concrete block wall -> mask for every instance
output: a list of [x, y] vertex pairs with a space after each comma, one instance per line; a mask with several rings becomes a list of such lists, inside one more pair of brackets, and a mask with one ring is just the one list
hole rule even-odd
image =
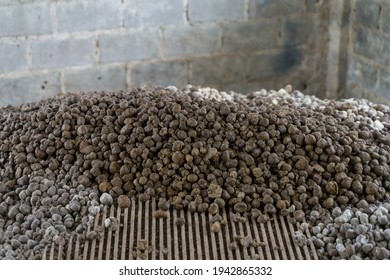
[[347, 72], [345, 88], [345, 96], [363, 98], [379, 103], [383, 103], [390, 104], [390, 0], [353, 0], [351, 2], [350, 25], [348, 32], [345, 36], [349, 36], [349, 43], [346, 48], [348, 58], [347, 63]]
[[315, 0], [118, 0], [0, 0], [0, 106], [28, 102], [52, 96], [60, 92], [95, 91], [114, 91], [136, 86], [149, 85], [164, 86], [173, 85], [180, 87], [189, 84], [215, 87], [221, 90], [233, 90], [244, 93], [262, 88], [277, 89], [289, 84], [305, 92], [322, 96], [326, 95], [324, 79], [318, 78], [326, 75], [326, 65], [320, 57], [326, 56], [329, 6], [328, 1]]

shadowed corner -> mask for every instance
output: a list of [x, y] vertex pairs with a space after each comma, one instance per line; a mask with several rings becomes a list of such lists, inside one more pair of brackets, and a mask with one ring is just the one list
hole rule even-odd
[[292, 69], [297, 65], [298, 65], [301, 58], [301, 54], [299, 50], [296, 45], [287, 43], [288, 44], [285, 44], [283, 49], [281, 53], [276, 57], [276, 62], [274, 66], [274, 72], [278, 74], [285, 74]]

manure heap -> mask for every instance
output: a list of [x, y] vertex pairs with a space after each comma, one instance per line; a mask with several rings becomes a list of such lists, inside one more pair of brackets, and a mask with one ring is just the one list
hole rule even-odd
[[[358, 99], [331, 101], [304, 95], [287, 87], [278, 91], [258, 91], [248, 95], [220, 92], [214, 89], [188, 86], [180, 90], [172, 86], [165, 88], [147, 87], [114, 93], [83, 93], [62, 95], [35, 103], [0, 108], [0, 259], [40, 259], [48, 256], [62, 258], [198, 258], [304, 258], [341, 259], [388, 259], [390, 254], [389, 203], [390, 120], [389, 107]], [[115, 247], [107, 252], [100, 246], [111, 243]], [[273, 222], [283, 229], [274, 236], [270, 232], [277, 229]]]

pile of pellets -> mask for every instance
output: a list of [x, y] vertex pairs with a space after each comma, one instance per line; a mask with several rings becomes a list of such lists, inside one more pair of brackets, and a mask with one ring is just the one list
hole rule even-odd
[[[200, 89], [189, 85], [183, 89], [147, 87], [116, 93], [65, 94], [35, 103], [0, 108], [0, 259], [15, 259], [40, 258], [44, 247], [49, 243], [64, 244], [72, 234], [84, 234], [104, 205], [116, 205], [122, 208], [130, 207], [132, 197], [142, 202], [155, 198], [159, 208], [154, 214], [156, 218], [164, 218], [170, 208], [195, 212], [207, 212], [216, 217], [211, 231], [220, 231], [219, 212], [222, 208], [232, 209], [238, 217], [253, 217], [260, 223], [266, 222], [273, 214], [288, 216], [291, 222], [299, 222], [303, 232], [308, 227], [321, 259], [378, 259], [389, 258], [390, 241], [389, 214], [390, 109], [386, 106], [355, 99], [337, 101], [320, 99], [291, 90], [290, 86], [278, 91], [260, 91], [245, 95], [221, 92], [207, 88]], [[299, 230], [295, 235], [300, 244], [308, 241]]]

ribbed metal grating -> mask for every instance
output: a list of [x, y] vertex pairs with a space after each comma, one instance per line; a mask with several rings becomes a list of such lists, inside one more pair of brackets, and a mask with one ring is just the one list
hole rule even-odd
[[[62, 245], [51, 244], [46, 247], [42, 259], [71, 260], [131, 260], [135, 259], [170, 260], [231, 260], [250, 259], [287, 260], [318, 259], [314, 246], [310, 239], [309, 229], [305, 231], [306, 242], [300, 245], [295, 235], [297, 225], [288, 222], [287, 218], [275, 216], [269, 221], [263, 224], [256, 222], [252, 217], [245, 222], [235, 221], [230, 218], [231, 213], [224, 210], [219, 213], [227, 222], [218, 233], [214, 233], [210, 230], [211, 226], [211, 216], [207, 213], [192, 213], [182, 210], [168, 210], [166, 218], [154, 218], [153, 213], [158, 209], [154, 200], [142, 203], [133, 200], [129, 209], [123, 209], [106, 206], [102, 212], [95, 217], [94, 224], [88, 230], [87, 237], [89, 232], [93, 231], [97, 232], [97, 238], [89, 239], [80, 235], [72, 238]], [[114, 217], [118, 223], [116, 227], [105, 227], [105, 220], [110, 217]], [[179, 226], [175, 223], [178, 217], [185, 218], [185, 224]], [[245, 239], [249, 240], [250, 245], [241, 242]]]

